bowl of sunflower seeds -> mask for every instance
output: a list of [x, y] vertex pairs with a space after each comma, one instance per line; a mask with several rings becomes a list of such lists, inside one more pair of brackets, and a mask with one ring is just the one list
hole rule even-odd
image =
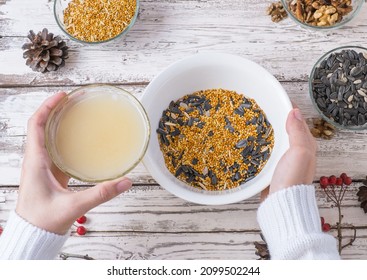
[[147, 87], [141, 101], [151, 122], [152, 130], [149, 146], [143, 160], [144, 164], [153, 177], [160, 185], [173, 194], [188, 201], [200, 204], [215, 205], [233, 203], [252, 197], [268, 186], [277, 163], [289, 146], [285, 125], [288, 114], [293, 107], [284, 89], [272, 75], [259, 65], [247, 59], [229, 54], [208, 53], [195, 55], [174, 63], [158, 75]]
[[314, 66], [311, 72], [309, 82], [309, 91], [312, 102], [317, 111], [323, 119], [339, 129], [358, 130], [367, 130], [367, 48], [359, 46], [342, 46], [331, 50], [321, 56]]

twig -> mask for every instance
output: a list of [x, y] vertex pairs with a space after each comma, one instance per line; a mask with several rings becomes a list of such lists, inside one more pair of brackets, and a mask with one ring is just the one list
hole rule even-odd
[[338, 236], [337, 234], [338, 240], [338, 249], [340, 255], [342, 251], [342, 239], [343, 239], [341, 226], [343, 215], [342, 217], [341, 211], [341, 207], [340, 203], [337, 203], [338, 212], [339, 218], [339, 223], [338, 221], [337, 226]]
[[[346, 192], [347, 188], [344, 188], [344, 190], [340, 201], [342, 201]], [[366, 1], [367, 1], [367, 0], [366, 0]]]
[[341, 203], [342, 200], [345, 192], [346, 188], [342, 188], [342, 186], [339, 191], [338, 201]]
[[343, 245], [343, 237], [342, 222], [343, 218], [342, 211], [342, 204], [347, 188], [345, 185], [340, 186], [340, 188], [337, 194], [337, 192], [334, 185], [332, 185], [327, 188], [324, 188], [324, 191], [328, 198], [333, 202], [335, 207], [337, 207], [338, 211], [338, 221], [336, 224], [337, 235], [338, 245], [338, 251], [340, 255], [342, 251], [345, 247], [352, 245], [356, 238], [356, 229], [353, 225], [354, 233], [354, 237], [347, 244]]
[[329, 188], [333, 191], [331, 192], [336, 201], [337, 202], [338, 202], [338, 198], [337, 197], [334, 186], [332, 186]]
[[69, 258], [75, 258], [89, 260], [93, 260], [95, 259], [89, 256], [88, 255], [88, 254], [85, 255], [73, 254], [61, 252], [59, 255], [60, 258], [64, 260], [67, 260]]
[[336, 204], [338, 203], [336, 202], [338, 201], [334, 200], [334, 197], [333, 199], [325, 189], [325, 193], [330, 200]]
[[348, 246], [352, 245], [356, 239], [356, 234], [357, 230], [353, 225], [354, 234], [353, 236], [348, 243], [342, 246], [342, 250], [343, 249]]

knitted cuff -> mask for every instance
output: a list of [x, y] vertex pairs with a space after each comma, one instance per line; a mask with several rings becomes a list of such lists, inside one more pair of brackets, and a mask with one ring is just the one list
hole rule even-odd
[[19, 216], [15, 211], [11, 212], [8, 220], [0, 239], [0, 259], [4, 260], [11, 259], [54, 259], [68, 238], [68, 234], [63, 236], [49, 232], [32, 225]]
[[[272, 259], [308, 258], [328, 258], [328, 254], [327, 250], [336, 251], [336, 246], [335, 239], [331, 236], [322, 233], [320, 217], [315, 197], [315, 191], [314, 186], [308, 185], [297, 185], [271, 194], [260, 206], [257, 214], [258, 222], [269, 248]], [[317, 256], [306, 255], [312, 253], [315, 246], [322, 246], [316, 249], [321, 253]], [[321, 252], [324, 247], [326, 252]]]

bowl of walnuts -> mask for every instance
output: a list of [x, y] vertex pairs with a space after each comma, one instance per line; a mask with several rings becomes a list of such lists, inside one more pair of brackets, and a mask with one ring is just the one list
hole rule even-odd
[[340, 28], [355, 18], [361, 9], [364, 2], [364, 0], [282, 0], [283, 5], [285, 8], [291, 19], [301, 26], [313, 30], [324, 30]]

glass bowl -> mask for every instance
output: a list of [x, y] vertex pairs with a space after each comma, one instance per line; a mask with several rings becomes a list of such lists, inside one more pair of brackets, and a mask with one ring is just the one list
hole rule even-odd
[[325, 30], [336, 29], [341, 27], [350, 21], [355, 17], [357, 16], [361, 9], [365, 0], [351, 0], [353, 9], [349, 14], [345, 15], [341, 21], [333, 25], [329, 26], [314, 26], [310, 24], [308, 24], [299, 20], [291, 10], [289, 6], [290, 3], [297, 0], [281, 0], [284, 7], [291, 19], [301, 26], [307, 29], [312, 30]]
[[133, 169], [142, 159], [147, 149], [150, 136], [150, 124], [145, 110], [139, 101], [130, 93], [122, 89], [112, 86], [99, 84], [80, 87], [73, 91], [60, 101], [50, 114], [47, 121], [45, 131], [45, 139], [46, 147], [50, 157], [54, 163], [61, 171], [78, 180], [88, 182], [100, 182], [119, 178]]
[[[358, 130], [362, 130], [367, 128], [367, 123], [358, 125], [344, 117], [345, 112], [352, 116], [350, 109], [356, 109], [358, 112], [356, 116], [358, 122], [359, 114], [364, 114], [364, 117], [360, 117], [367, 120], [367, 97], [363, 97], [364, 93], [367, 96], [367, 83], [363, 88], [362, 86], [367, 79], [367, 48], [356, 46], [342, 46], [334, 49], [326, 53], [317, 61], [312, 70], [309, 79], [309, 91], [310, 97], [315, 108], [323, 119], [336, 127], [341, 129]], [[362, 53], [364, 57], [363, 62], [360, 62], [362, 71], [361, 73], [353, 77], [350, 73], [351, 69], [345, 66], [345, 62], [341, 62], [334, 57], [335, 54], [344, 53], [344, 59], [350, 59], [349, 52], [350, 54], [352, 50], [359, 55]], [[337, 116], [333, 116], [336, 107], [332, 109], [331, 104], [337, 104], [334, 102], [344, 102], [343, 109], [343, 119], [341, 122], [339, 117], [340, 111]], [[322, 80], [320, 74], [320, 66], [323, 70], [325, 67], [330, 69], [326, 71], [328, 78]], [[345, 68], [348, 74], [344, 76], [342, 71], [334, 75], [332, 74], [338, 70], [332, 69], [341, 66]], [[326, 110], [322, 111], [323, 102], [317, 101], [321, 94], [325, 101], [336, 100], [325, 104]], [[348, 99], [352, 95], [353, 97], [350, 105]], [[362, 96], [356, 91], [362, 89]], [[344, 86], [343, 90], [340, 90], [340, 85]], [[339, 90], [342, 92], [339, 100]], [[332, 79], [337, 79], [331, 84]], [[332, 89], [332, 84], [337, 85]], [[334, 66], [336, 62], [339, 66]], [[335, 93], [337, 93], [337, 97], [335, 97]], [[351, 104], [353, 108], [349, 108]], [[354, 108], [356, 104], [358, 108]], [[338, 119], [333, 118], [338, 116]]]
[[54, 16], [57, 23], [61, 29], [68, 37], [77, 42], [87, 45], [96, 45], [109, 42], [117, 39], [128, 33], [128, 32], [132, 27], [135, 23], [138, 15], [139, 7], [140, 3], [139, 5], [140, 0], [136, 0], [136, 4], [135, 13], [129, 24], [126, 28], [122, 30], [122, 32], [115, 36], [106, 40], [93, 42], [81, 40], [75, 37], [69, 33], [66, 29], [64, 22], [64, 11], [72, 0], [55, 0], [54, 3]]

